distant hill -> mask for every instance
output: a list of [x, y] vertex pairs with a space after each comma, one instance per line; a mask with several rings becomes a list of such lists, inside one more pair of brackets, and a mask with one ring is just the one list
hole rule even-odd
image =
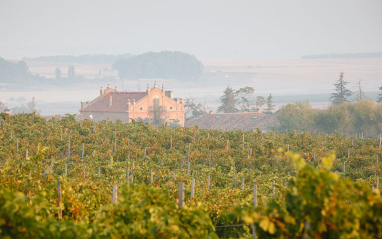
[[128, 59], [118, 59], [113, 65], [114, 68], [118, 70], [121, 77], [129, 79], [148, 78], [148, 79], [161, 78], [168, 78], [186, 80], [194, 80], [199, 79], [203, 71], [203, 64], [194, 56], [186, 53], [175, 51], [176, 52], [166, 51], [157, 53], [150, 52], [135, 56]]
[[382, 58], [382, 52], [378, 52], [374, 53], [352, 53], [334, 54], [326, 54], [310, 55], [306, 55], [301, 57], [301, 59], [343, 59], [354, 58], [352, 59], [361, 58]]
[[97, 55], [85, 55], [75, 56], [67, 55], [45, 56], [41, 56], [32, 58], [28, 58], [24, 57], [23, 60], [36, 61], [64, 63], [69, 63], [90, 64], [111, 64], [118, 60], [119, 59], [128, 59], [132, 57], [132, 55], [131, 54], [109, 55], [103, 54], [99, 54]]

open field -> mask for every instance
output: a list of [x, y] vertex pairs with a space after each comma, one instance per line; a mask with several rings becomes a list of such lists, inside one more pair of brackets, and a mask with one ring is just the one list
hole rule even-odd
[[[172, 79], [156, 79], [159, 85], [164, 82], [166, 90], [174, 90], [174, 97], [195, 97], [199, 101], [205, 102], [213, 111], [219, 106], [219, 98], [228, 84], [236, 89], [246, 86], [251, 86], [255, 88], [255, 95], [267, 96], [271, 93], [277, 107], [298, 100], [310, 100], [314, 107], [323, 108], [328, 107], [330, 94], [335, 90], [333, 85], [338, 78], [340, 71], [345, 73], [345, 80], [350, 82], [348, 88], [353, 91], [358, 91], [358, 81], [361, 80], [362, 89], [370, 99], [375, 99], [378, 89], [382, 84], [382, 59], [331, 59], [327, 60], [267, 60], [245, 61], [204, 62], [205, 67], [201, 80], [194, 82], [182, 82]], [[41, 90], [27, 91], [20, 92], [7, 90], [3, 85], [0, 98], [6, 101], [11, 97], [25, 97], [29, 99], [35, 96], [43, 114], [72, 113], [78, 113], [80, 102], [94, 99], [99, 94], [99, 90], [102, 84], [105, 88], [107, 83], [94, 80], [95, 82], [66, 88], [47, 89], [41, 85]], [[52, 63], [28, 61], [30, 72], [52, 78], [55, 78], [55, 69], [60, 64]], [[117, 85], [120, 90], [136, 91], [140, 89], [145, 90], [147, 84], [153, 85], [155, 79], [142, 79], [138, 81], [124, 79], [123, 81], [111, 82], [113, 86]], [[96, 65], [74, 64], [76, 75], [86, 76], [90, 81], [99, 75], [99, 71], [109, 67], [108, 65]], [[61, 65], [62, 76], [66, 76], [68, 63]], [[57, 102], [64, 106], [65, 111], [54, 107]]]

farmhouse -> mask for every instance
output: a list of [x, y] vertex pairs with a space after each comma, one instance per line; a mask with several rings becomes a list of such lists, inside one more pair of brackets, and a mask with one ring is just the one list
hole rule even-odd
[[131, 122], [132, 119], [137, 120], [147, 120], [154, 124], [158, 124], [166, 122], [173, 123], [184, 126], [185, 114], [183, 98], [173, 98], [173, 91], [166, 91], [162, 83], [162, 89], [157, 88], [156, 81], [154, 87], [150, 89], [148, 84], [146, 92], [119, 92], [116, 86], [115, 89], [111, 88], [110, 83], [106, 89], [101, 88], [99, 97], [89, 102], [81, 102], [81, 108], [80, 113], [86, 118], [91, 118], [96, 121], [107, 120], [114, 121], [118, 119], [124, 122]]
[[239, 130], [248, 131], [258, 129], [262, 131], [267, 131], [272, 127], [276, 127], [280, 124], [277, 120], [277, 114], [271, 115], [264, 114], [259, 111], [257, 112], [233, 113], [219, 113], [215, 114], [212, 112], [209, 114], [190, 120], [185, 123], [185, 126], [191, 126], [196, 125], [200, 128], [205, 129], [234, 130]]

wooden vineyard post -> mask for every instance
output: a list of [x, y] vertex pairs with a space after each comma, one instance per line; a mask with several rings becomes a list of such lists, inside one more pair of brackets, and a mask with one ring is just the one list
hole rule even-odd
[[209, 153], [209, 167], [211, 170], [211, 153]]
[[172, 176], [173, 183], [175, 183], [175, 173], [173, 171]]
[[194, 192], [195, 184], [195, 180], [196, 179], [192, 178], [191, 185], [191, 200], [194, 196]]
[[377, 177], [376, 186], [377, 189], [379, 189], [379, 177]]
[[228, 152], [229, 148], [229, 139], [227, 139], [226, 149]]
[[250, 148], [250, 155], [249, 155], [251, 158], [252, 154], [252, 148]]
[[161, 172], [159, 170], [157, 173], [157, 179], [159, 183], [159, 181]]
[[100, 177], [100, 167], [98, 167], [98, 177]]
[[172, 149], [172, 135], [170, 135], [170, 149]]
[[130, 184], [129, 179], [129, 168], [127, 168], [126, 173], [126, 181], [128, 186], [129, 186], [129, 182]]
[[273, 180], [272, 185], [272, 196], [274, 199], [275, 195], [275, 180]]
[[60, 129], [61, 133], [60, 136], [60, 140], [62, 140], [62, 126]]
[[59, 179], [57, 177], [57, 190], [58, 196], [57, 205], [59, 208], [58, 214], [58, 218], [59, 220], [62, 219], [62, 211], [60, 207], [61, 199], [61, 187]]
[[26, 159], [28, 159], [28, 149], [26, 149]]
[[289, 185], [289, 175], [290, 177], [289, 170], [287, 173], [286, 185], [287, 189]]
[[70, 134], [68, 134], [68, 157], [70, 157]]
[[209, 190], [210, 180], [210, 175], [208, 175], [207, 178], [207, 190]]
[[188, 143], [188, 155], [190, 155], [190, 143]]
[[345, 179], [345, 160], [343, 163], [343, 179]]
[[151, 169], [150, 174], [150, 182], [152, 185], [153, 181], [153, 173]]
[[18, 152], [19, 146], [19, 142], [17, 137], [16, 142], [16, 149]]
[[187, 168], [188, 166], [187, 172], [188, 177], [190, 174], [190, 162], [187, 162]]
[[83, 160], [84, 156], [84, 143], [82, 143], [82, 152], [81, 157]]
[[289, 152], [289, 143], [287, 146], [287, 152]]
[[146, 152], [147, 154], [146, 148], [145, 146], [144, 153], [144, 160], [146, 157]]
[[112, 195], [112, 203], [116, 203], [117, 201], [117, 185], [113, 185], [112, 190], [113, 188]]
[[[253, 201], [254, 207], [257, 207], [257, 184], [254, 184], [253, 191]], [[252, 234], [253, 238], [256, 238], [256, 227], [255, 223], [253, 223]]]
[[132, 172], [131, 177], [131, 183], [135, 182], [134, 181], [134, 174]]
[[64, 165], [65, 176], [67, 176], [67, 164]]
[[129, 138], [128, 141], [127, 145], [129, 148]]
[[114, 140], [114, 147], [113, 152], [115, 153], [116, 152], [116, 148], [117, 144], [116, 141], [116, 137]]
[[207, 137], [208, 139], [209, 137], [209, 132]]
[[43, 170], [43, 180], [45, 181], [47, 173], [47, 170]]
[[51, 172], [53, 172], [53, 159], [51, 159], [51, 163], [50, 168]]
[[178, 197], [178, 207], [181, 208], [184, 206], [184, 183], [182, 182], [180, 182], [178, 188], [179, 189], [178, 192], [179, 196]]
[[245, 183], [245, 178], [242, 178], [241, 189], [241, 191], [244, 191]]
[[13, 134], [11, 130], [10, 132], [10, 139], [14, 138], [13, 137]]
[[236, 179], [237, 175], [235, 173], [234, 175], [234, 187], [236, 190]]
[[350, 148], [348, 148], [348, 158], [350, 158]]

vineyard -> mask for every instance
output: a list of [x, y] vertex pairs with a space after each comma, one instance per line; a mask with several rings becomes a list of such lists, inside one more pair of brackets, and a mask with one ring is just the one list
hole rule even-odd
[[202, 130], [197, 127], [154, 127], [147, 123], [95, 122], [88, 120], [76, 122], [73, 115], [60, 119], [52, 119], [47, 121], [35, 114], [20, 114], [12, 116], [1, 114], [0, 137], [0, 237], [6, 238], [230, 238], [382, 238], [382, 200], [379, 194], [379, 176], [381, 172], [381, 139], [368, 139], [361, 137], [346, 137], [342, 135], [291, 131], [279, 132]]

